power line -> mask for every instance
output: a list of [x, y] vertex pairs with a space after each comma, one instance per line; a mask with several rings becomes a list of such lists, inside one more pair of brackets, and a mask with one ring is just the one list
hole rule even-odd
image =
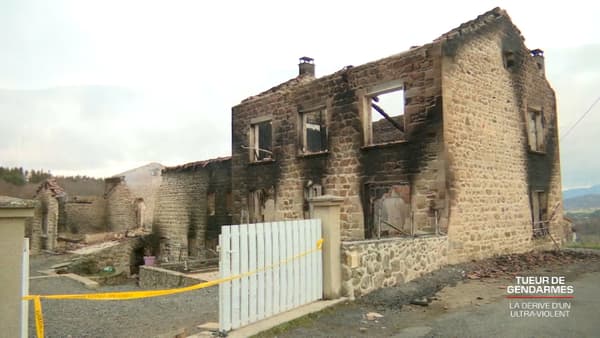
[[583, 119], [593, 108], [600, 100], [600, 95], [592, 104], [587, 110], [571, 127], [562, 135], [560, 140], [563, 141], [569, 134], [578, 124], [578, 123], [582, 121]]

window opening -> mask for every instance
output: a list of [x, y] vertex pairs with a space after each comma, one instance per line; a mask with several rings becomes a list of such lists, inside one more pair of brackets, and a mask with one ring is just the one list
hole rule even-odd
[[251, 125], [251, 145], [250, 149], [252, 156], [252, 161], [260, 161], [269, 160], [273, 158], [272, 147], [272, 126], [271, 121], [266, 121], [258, 123]]
[[391, 91], [376, 93], [367, 97], [370, 110], [370, 144], [378, 144], [399, 141], [405, 139], [405, 97], [403, 88], [398, 88]]
[[325, 110], [318, 110], [301, 114], [302, 126], [301, 147], [303, 153], [314, 153], [327, 151], [327, 138], [326, 115]]

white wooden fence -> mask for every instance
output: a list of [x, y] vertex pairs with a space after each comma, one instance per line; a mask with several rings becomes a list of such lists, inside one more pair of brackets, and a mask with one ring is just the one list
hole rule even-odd
[[321, 220], [298, 220], [293, 221], [223, 226], [219, 237], [221, 278], [239, 275], [243, 277], [219, 284], [219, 327], [221, 331], [228, 331], [322, 298], [322, 264], [321, 251], [317, 249], [317, 243], [321, 237]]

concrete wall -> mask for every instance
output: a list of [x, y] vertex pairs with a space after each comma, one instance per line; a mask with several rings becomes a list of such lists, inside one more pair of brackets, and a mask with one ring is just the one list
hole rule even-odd
[[350, 297], [357, 297], [377, 289], [407, 282], [440, 268], [448, 262], [448, 238], [444, 236], [433, 236], [431, 237], [407, 238], [392, 238], [381, 240], [373, 240], [342, 243], [342, 295]]
[[25, 218], [33, 216], [33, 201], [26, 201], [8, 197], [0, 196], [0, 265], [2, 269], [0, 276], [0, 301], [2, 305], [0, 308], [0, 326], [2, 329], [2, 335], [9, 337], [19, 337], [21, 332], [22, 276], [23, 237]]
[[66, 229], [72, 233], [95, 233], [107, 231], [106, 219], [105, 214], [106, 202], [101, 196], [74, 196], [76, 197], [69, 198], [65, 204]]
[[[505, 12], [498, 10], [484, 15], [477, 24], [473, 23], [461, 26], [463, 33], [445, 41], [443, 68], [444, 136], [447, 151], [451, 200], [451, 213], [449, 231], [451, 263], [510, 252], [524, 252], [540, 245], [547, 246], [550, 242], [548, 237], [536, 241], [532, 240], [532, 217], [530, 194], [533, 189], [548, 191], [548, 209], [561, 200], [560, 168], [558, 147], [556, 103], [554, 93], [536, 62], [524, 44], [519, 32], [512, 24]], [[526, 117], [530, 108], [543, 110], [545, 125], [545, 153], [535, 153], [529, 150]], [[557, 221], [551, 224], [551, 233], [560, 240], [564, 235], [561, 206], [557, 212]], [[514, 66], [509, 69], [505, 68], [503, 58], [506, 51], [514, 52]], [[482, 19], [486, 26], [479, 29]]]
[[[234, 222], [238, 222], [249, 213], [249, 193], [264, 190], [267, 202], [273, 204], [272, 211], [265, 202], [265, 210], [269, 211], [264, 220], [282, 220], [305, 218], [308, 210], [305, 188], [312, 183], [323, 186], [322, 193], [343, 197], [344, 202], [341, 208], [342, 239], [360, 239], [373, 236], [373, 215], [371, 201], [382, 196], [374, 196], [396, 185], [408, 185], [411, 191], [409, 203], [417, 229], [431, 231], [436, 213], [443, 224], [447, 223], [446, 192], [441, 113], [441, 52], [439, 44], [429, 44], [413, 50], [360, 66], [345, 69], [331, 75], [316, 79], [309, 76], [301, 76], [261, 94], [247, 99], [232, 109], [232, 171], [234, 206]], [[364, 99], [368, 93], [379, 86], [395, 82], [402, 84], [405, 91], [405, 142], [400, 141], [368, 147], [365, 142], [366, 110], [370, 106]], [[315, 107], [321, 107], [327, 111], [328, 152], [313, 154], [303, 154], [299, 142], [301, 138], [300, 113]], [[274, 161], [251, 163], [248, 149], [253, 120], [271, 116]]]

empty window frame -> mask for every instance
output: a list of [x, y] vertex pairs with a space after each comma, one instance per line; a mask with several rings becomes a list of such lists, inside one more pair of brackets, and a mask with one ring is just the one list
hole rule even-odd
[[527, 118], [528, 122], [528, 136], [529, 146], [530, 150], [540, 152], [544, 152], [544, 126], [543, 115], [541, 111], [529, 110]]
[[548, 206], [547, 195], [545, 191], [537, 190], [531, 191], [531, 204], [532, 216], [533, 236], [536, 237], [541, 237], [546, 235], [549, 233]]
[[250, 161], [255, 162], [269, 160], [273, 159], [272, 146], [272, 125], [271, 120], [266, 120], [251, 124], [250, 137]]
[[381, 86], [376, 86], [365, 98], [365, 106], [364, 108], [367, 112], [365, 120], [368, 125], [366, 129], [366, 140], [367, 145], [381, 144], [405, 140], [405, 98], [403, 84], [395, 81]]
[[327, 151], [327, 137], [326, 114], [326, 110], [324, 109], [317, 110], [300, 113], [301, 125], [301, 135], [300, 144], [302, 153], [318, 153]]
[[504, 68], [510, 71], [512, 71], [515, 67], [516, 64], [515, 53], [511, 51], [504, 51], [503, 54], [503, 60]]
[[248, 200], [249, 222], [252, 223], [270, 221], [275, 221], [275, 196], [274, 187], [272, 187], [268, 189], [261, 189], [250, 191], [248, 196]]
[[373, 183], [367, 184], [366, 189], [369, 206], [368, 212], [367, 227], [365, 235], [368, 238], [395, 237], [396, 236], [412, 236], [417, 234], [421, 234], [413, 225], [410, 203], [410, 187], [408, 183], [401, 182], [397, 183], [381, 183], [377, 184]]

